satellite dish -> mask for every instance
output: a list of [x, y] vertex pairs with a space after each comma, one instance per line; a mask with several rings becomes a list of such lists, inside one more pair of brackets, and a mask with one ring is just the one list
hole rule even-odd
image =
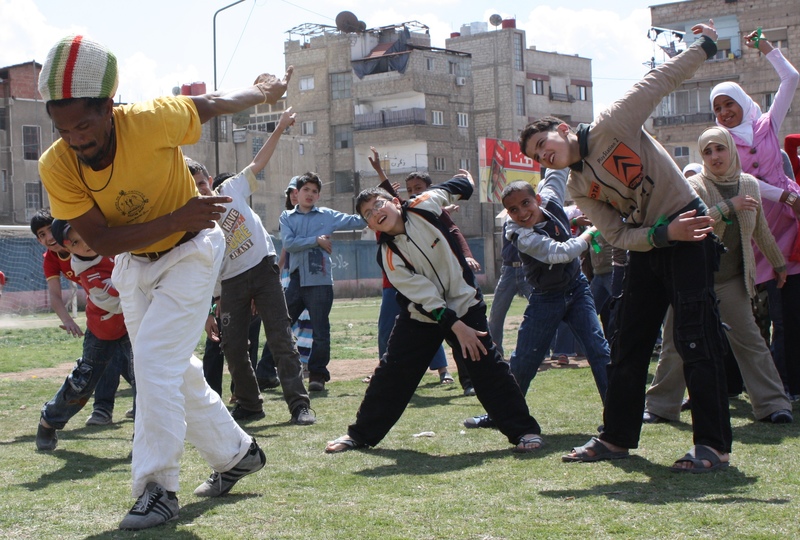
[[502, 22], [502, 16], [498, 14], [494, 14], [490, 16], [489, 21], [492, 25], [496, 27], [500, 25]]
[[337, 29], [345, 33], [353, 33], [362, 31], [358, 18], [351, 11], [342, 11], [336, 16], [335, 20]]
[[172, 88], [172, 94], [173, 96], [177, 96], [180, 95], [181, 91], [181, 88], [177, 86], [176, 86]]

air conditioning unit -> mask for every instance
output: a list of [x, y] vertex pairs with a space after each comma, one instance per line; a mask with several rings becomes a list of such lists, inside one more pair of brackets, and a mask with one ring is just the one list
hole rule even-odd
[[456, 77], [455, 81], [457, 86], [462, 86], [466, 85], [466, 77], [460, 76], [458, 77]]

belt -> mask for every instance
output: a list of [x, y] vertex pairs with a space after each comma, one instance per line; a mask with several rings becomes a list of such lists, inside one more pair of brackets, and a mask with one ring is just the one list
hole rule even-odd
[[174, 246], [166, 250], [158, 252], [132, 253], [131, 254], [137, 257], [148, 259], [151, 262], [157, 261], [171, 251], [176, 247], [189, 241], [199, 234], [196, 230], [195, 232], [186, 232], [178, 241]]
[[509, 264], [504, 265], [514, 268], [517, 268], [522, 267], [522, 263], [520, 262], [513, 262]]

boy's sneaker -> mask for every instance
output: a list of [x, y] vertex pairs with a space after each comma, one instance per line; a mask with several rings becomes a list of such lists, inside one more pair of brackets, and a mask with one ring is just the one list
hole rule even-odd
[[265, 466], [266, 458], [264, 453], [253, 438], [247, 454], [231, 469], [222, 473], [214, 471], [208, 479], [194, 490], [194, 494], [199, 497], [215, 497], [223, 495], [229, 492], [232, 487], [243, 477], [256, 472]]
[[294, 408], [291, 414], [291, 423], [297, 425], [311, 425], [316, 422], [316, 418], [314, 414], [306, 404], [300, 404]]
[[477, 416], [470, 418], [466, 419], [462, 424], [467, 428], [494, 428], [495, 424], [494, 420], [487, 414]]
[[325, 388], [325, 379], [324, 375], [320, 375], [312, 373], [310, 376], [308, 388], [309, 391], [323, 391]]
[[51, 451], [55, 450], [57, 446], [58, 438], [55, 428], [49, 428], [44, 426], [40, 421], [38, 425], [36, 440], [36, 446], [38, 451]]
[[96, 410], [92, 412], [90, 417], [86, 420], [85, 425], [89, 426], [96, 425], [98, 426], [112, 424], [112, 417], [103, 411]]
[[159, 484], [155, 482], [150, 482], [129, 512], [121, 522], [119, 528], [123, 530], [137, 530], [149, 528], [160, 525], [177, 517], [179, 510], [179, 506], [177, 498], [174, 494], [170, 497], [165, 489]]
[[261, 378], [257, 378], [257, 383], [260, 391], [264, 391], [268, 389], [272, 389], [280, 387], [280, 380], [276, 375], [271, 377]]
[[136, 418], [135, 417], [135, 411], [132, 407], [131, 409], [128, 409], [125, 414], [125, 418], [132, 419]]
[[245, 421], [256, 420], [261, 419], [265, 417], [265, 413], [263, 409], [256, 411], [248, 410], [243, 408], [237, 403], [231, 411], [231, 415], [235, 421]]

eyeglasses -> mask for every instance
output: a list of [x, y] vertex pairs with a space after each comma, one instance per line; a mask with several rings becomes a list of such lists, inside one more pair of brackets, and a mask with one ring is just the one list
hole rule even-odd
[[364, 211], [363, 217], [367, 222], [371, 221], [374, 216], [374, 212], [378, 211], [391, 201], [381, 198], [377, 198], [371, 210]]

